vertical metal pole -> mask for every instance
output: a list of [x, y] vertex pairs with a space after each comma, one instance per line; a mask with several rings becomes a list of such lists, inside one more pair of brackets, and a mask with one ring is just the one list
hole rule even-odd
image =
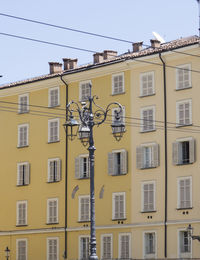
[[[93, 133], [94, 120], [92, 111], [92, 107], [93, 97], [92, 99], [91, 94], [90, 92], [89, 103], [89, 127], [90, 131], [89, 142], [89, 149], [88, 147], [89, 152], [90, 172], [90, 219], [91, 217], [90, 226], [90, 255], [89, 259], [92, 260], [98, 260], [98, 258], [96, 254], [96, 239], [95, 220], [95, 204], [94, 185], [94, 153], [96, 149], [94, 146]], [[91, 85], [90, 88], [91, 90]]]
[[197, 0], [198, 4], [199, 14], [199, 30], [198, 28], [199, 32], [199, 38], [200, 36], [200, 0]]

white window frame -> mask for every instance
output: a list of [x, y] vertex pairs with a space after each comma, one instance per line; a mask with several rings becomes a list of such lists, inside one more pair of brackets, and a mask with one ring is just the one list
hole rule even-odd
[[190, 237], [190, 252], [186, 253], [188, 252], [183, 253], [181, 252], [180, 243], [180, 233], [188, 230], [185, 229], [187, 228], [181, 228], [177, 230], [177, 244], [178, 242], [177, 251], [178, 251], [177, 254], [178, 258], [192, 258], [192, 240]]
[[[86, 258], [82, 258], [81, 245], [81, 239], [84, 238], [88, 238], [88, 249], [90, 246], [90, 236], [88, 235], [83, 235], [79, 236], [79, 259], [81, 260]], [[89, 251], [89, 256], [90, 254], [90, 249]]]
[[[113, 255], [113, 235], [111, 234], [102, 234], [101, 237], [101, 259], [105, 259], [103, 258], [103, 252], [104, 254], [103, 249], [103, 242], [105, 241], [103, 241], [105, 237], [110, 237], [111, 239], [111, 253], [110, 251], [111, 255], [110, 259], [112, 259]], [[108, 258], [104, 258], [106, 259]]]
[[[176, 102], [176, 127], [185, 126], [191, 125], [192, 123], [192, 99], [184, 99], [186, 100], [181, 100]], [[187, 104], [188, 103], [189, 105], [189, 122], [187, 125], [185, 122], [186, 118], [184, 116], [184, 121], [183, 125], [181, 122], [180, 124], [179, 108], [179, 105]], [[185, 111], [184, 109], [184, 113], [185, 115]]]
[[[144, 169], [155, 168], [159, 166], [160, 164], [160, 153], [159, 144], [157, 143], [145, 143], [136, 147], [136, 160], [137, 168], [140, 169]], [[145, 148], [150, 148], [150, 157], [151, 161], [148, 166], [145, 162], [146, 162], [145, 157]]]
[[[48, 93], [48, 107], [56, 107], [60, 105], [60, 87], [58, 86], [56, 87], [49, 88]], [[57, 104], [56, 105], [52, 105], [51, 100], [51, 92], [55, 90], [58, 90], [58, 97]]]
[[[58, 222], [59, 218], [58, 213], [59, 212], [58, 208], [59, 210], [59, 199], [57, 198], [50, 198], [48, 199], [47, 200], [47, 224], [56, 224], [60, 222]], [[49, 212], [50, 214], [49, 210], [50, 212], [49, 205], [50, 207], [49, 203], [52, 202], [56, 202], [56, 216], [52, 216], [56, 218], [56, 220], [52, 222], [50, 221], [50, 217]]]
[[27, 260], [28, 245], [28, 241], [25, 237], [24, 239], [16, 239], [16, 259], [19, 260], [20, 260], [19, 253], [19, 242], [25, 242], [26, 246], [25, 249], [26, 247], [25, 254], [25, 259]]
[[[154, 81], [155, 76], [153, 75], [155, 75], [154, 71], [150, 71], [146, 72], [140, 73], [140, 97], [150, 96], [155, 94], [155, 79]], [[148, 77], [150, 74], [152, 77], [152, 93], [149, 93], [149, 87], [147, 84], [147, 94], [144, 94], [143, 83], [143, 79], [144, 77]], [[148, 81], [147, 82], [148, 84]]]
[[[148, 259], [153, 259], [157, 258], [157, 232], [154, 230], [147, 230], [149, 231], [144, 231], [143, 234], [143, 258], [145, 259], [150, 258]], [[154, 233], [155, 241], [154, 240], [155, 249], [155, 253], [151, 254], [146, 254], [146, 234], [151, 234], [149, 233]]]
[[129, 258], [132, 258], [131, 253], [131, 242], [132, 244], [131, 237], [131, 233], [119, 233], [118, 242], [118, 258], [121, 259], [121, 237], [124, 236], [128, 236], [129, 238]]
[[[156, 181], [144, 181], [146, 182], [142, 182], [141, 187], [141, 194], [142, 192], [141, 197], [142, 199], [141, 204], [142, 202], [141, 207], [141, 211], [145, 213], [145, 212], [149, 212], [156, 211]], [[154, 191], [153, 194], [153, 209], [147, 210], [144, 209], [144, 185], [148, 185], [146, 184], [153, 184]]]
[[[110, 153], [108, 153], [108, 174], [114, 176], [119, 176], [124, 175], [128, 173], [128, 151], [124, 149], [119, 149], [121, 150], [112, 150], [112, 152]], [[115, 158], [114, 158], [116, 154], [117, 154], [120, 153], [120, 172], [118, 175], [117, 172], [116, 173], [115, 168], [114, 164]], [[112, 167], [110, 167], [110, 162], [112, 165]], [[112, 160], [112, 162], [109, 161]], [[123, 163], [122, 161], [123, 159]]]
[[[22, 94], [18, 96], [18, 112], [19, 114], [28, 113], [29, 111], [29, 95], [27, 92], [26, 94]], [[21, 103], [21, 98], [24, 98], [22, 97], [27, 97], [27, 104], [23, 105], [23, 103]]]
[[[90, 178], [90, 169], [89, 158], [89, 154], [82, 154], [78, 156], [75, 159], [75, 178], [78, 179], [86, 179]], [[83, 158], [86, 158], [87, 160], [87, 176], [83, 176]]]
[[[22, 124], [18, 125], [18, 147], [17, 145], [18, 148], [25, 147], [29, 146], [29, 124]], [[20, 145], [21, 141], [20, 143], [20, 129], [23, 128], [26, 127], [27, 129], [26, 144], [22, 145]]]
[[[24, 201], [17, 201], [16, 210], [16, 214], [17, 218], [16, 221], [16, 226], [26, 226], [27, 224], [27, 211], [28, 203], [25, 199]], [[19, 215], [19, 205], [21, 204], [25, 204], [25, 222], [23, 223], [18, 223], [20, 222]]]
[[[140, 130], [142, 132], [149, 132], [154, 131], [156, 130], [155, 117], [155, 113], [156, 109], [155, 104], [154, 106], [150, 106], [141, 108], [140, 113], [141, 120], [140, 125], [141, 123]], [[151, 129], [144, 130], [146, 129], [144, 129], [144, 125], [143, 120], [144, 122], [143, 116], [143, 112], [148, 110], [152, 110], [153, 112], [153, 121], [152, 119], [153, 128]], [[147, 121], [149, 121], [148, 119]]]
[[80, 103], [82, 101], [88, 101], [86, 97], [83, 98], [82, 89], [82, 85], [87, 84], [93, 85], [92, 84], [91, 80], [84, 80], [86, 81], [81, 81], [79, 84], [79, 99]]
[[[60, 132], [60, 122], [59, 118], [54, 118], [56, 119], [49, 119], [48, 122], [48, 143], [53, 143], [61, 141], [60, 140], [60, 136], [59, 138]], [[57, 139], [52, 141], [51, 139], [50, 132], [50, 124], [53, 122], [57, 122], [57, 129], [58, 127], [57, 131], [58, 135], [57, 134]]]
[[[51, 158], [49, 159], [48, 160], [48, 177], [47, 182], [51, 183], [58, 182], [61, 180], [61, 159], [59, 158]], [[50, 169], [50, 163], [53, 162], [55, 162], [53, 161], [57, 162], [57, 175], [55, 179], [56, 180], [51, 180]]]
[[[17, 186], [22, 186], [29, 185], [30, 183], [30, 166], [29, 162], [20, 162], [22, 163], [17, 163]], [[23, 180], [24, 183], [20, 183], [20, 167], [23, 166], [23, 165], [27, 167], [27, 172], [24, 173]]]
[[[126, 219], [126, 192], [116, 192], [112, 193], [112, 220], [125, 219]], [[123, 201], [124, 205], [123, 206], [123, 210], [124, 216], [121, 218], [115, 218], [115, 197], [120, 195], [123, 195]]]
[[[124, 72], [120, 72], [120, 73], [113, 74], [112, 77], [112, 95], [116, 95], [125, 93], [125, 83], [124, 76]], [[120, 77], [118, 76], [122, 76], [122, 91], [120, 92], [115, 92], [114, 85], [114, 78], [116, 77]]]
[[[177, 209], [183, 209], [192, 208], [192, 203], [193, 205], [192, 200], [192, 176], [188, 176], [184, 177], [178, 177], [177, 180]], [[188, 207], [181, 207], [180, 194], [180, 181], [182, 180], [186, 180], [189, 179], [190, 181], [190, 206]]]
[[[79, 205], [79, 216], [78, 221], [81, 222], [89, 222], [90, 220], [90, 196], [88, 195], [80, 195], [79, 198], [79, 203], [78, 201]], [[81, 199], [89, 199], [89, 207], [88, 212], [89, 210], [88, 214], [88, 218], [86, 219], [81, 219]]]
[[56, 260], [59, 260], [59, 238], [57, 237], [48, 237], [47, 240], [47, 260], [50, 260], [49, 253], [49, 241], [52, 240], [56, 240], [57, 242], [57, 253]]
[[[181, 90], [185, 89], [190, 88], [192, 87], [191, 76], [191, 64], [182, 64], [184, 65], [175, 66], [177, 67], [176, 72], [176, 90]], [[188, 70], [189, 76], [188, 74], [189, 78], [189, 86], [184, 87], [180, 88], [179, 85], [178, 73], [179, 69], [183, 70], [185, 70], [183, 69]]]

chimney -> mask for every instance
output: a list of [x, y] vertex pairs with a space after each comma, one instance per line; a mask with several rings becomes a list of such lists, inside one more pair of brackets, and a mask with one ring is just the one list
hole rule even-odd
[[143, 42], [136, 42], [132, 44], [133, 48], [133, 52], [138, 52], [142, 50], [142, 48]]
[[154, 48], [159, 48], [160, 47], [160, 43], [162, 43], [158, 40], [156, 39], [152, 39], [150, 40], [151, 44], [151, 47]]
[[117, 52], [116, 51], [108, 50], [104, 50], [103, 55], [104, 60], [105, 60], [116, 57], [117, 56]]
[[103, 61], [104, 60], [103, 55], [103, 53], [98, 53], [100, 52], [93, 54], [93, 62], [95, 63], [99, 63]]
[[64, 70], [68, 70], [77, 68], [77, 63], [78, 59], [75, 59], [63, 58], [64, 66]]
[[56, 62], [49, 62], [50, 75], [51, 74], [58, 73], [62, 72], [62, 63]]

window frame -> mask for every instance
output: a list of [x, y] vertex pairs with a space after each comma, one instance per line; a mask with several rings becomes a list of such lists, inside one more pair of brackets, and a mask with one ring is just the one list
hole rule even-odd
[[[112, 219], [113, 221], [118, 220], [122, 220], [126, 219], [126, 192], [113, 192], [112, 195]], [[116, 218], [115, 215], [116, 215], [115, 212], [115, 197], [117, 196], [121, 196], [119, 195], [123, 195], [123, 215], [125, 216], [118, 218]]]
[[79, 260], [81, 260], [86, 259], [82, 257], [81, 246], [81, 239], [84, 238], [88, 238], [88, 257], [90, 254], [90, 248], [89, 250], [90, 246], [90, 236], [88, 235], [81, 235], [78, 237], [79, 241]]
[[[26, 124], [19, 124], [18, 127], [18, 143], [17, 147], [20, 148], [26, 147], [29, 146], [29, 124], [25, 123]], [[20, 146], [21, 141], [20, 143], [20, 129], [26, 127], [27, 128], [26, 132], [27, 130], [26, 143], [27, 144], [21, 145]]]
[[50, 259], [49, 254], [49, 250], [50, 252], [49, 247], [49, 241], [52, 240], [56, 240], [57, 242], [57, 253], [56, 260], [59, 260], [59, 237], [47, 237], [47, 260], [49, 260]]
[[[55, 143], [60, 141], [60, 122], [59, 118], [55, 118], [53, 119], [49, 119], [48, 122], [48, 143]], [[57, 139], [52, 141], [51, 139], [50, 132], [50, 124], [53, 122], [57, 122]]]
[[[155, 72], [153, 71], [148, 71], [146, 72], [140, 73], [140, 97], [143, 97], [155, 95]], [[148, 93], [146, 94], [144, 94], [143, 83], [143, 77], [146, 76], [148, 77], [150, 74], [152, 77], [152, 93], [149, 94], [149, 90], [149, 86], [147, 86], [147, 91]]]
[[[141, 201], [141, 213], [155, 212], [156, 210], [156, 181], [152, 180], [154, 181], [145, 181], [141, 183], [141, 194], [142, 192], [141, 196], [142, 200]], [[146, 184], [150, 185], [148, 184], [153, 184], [153, 209], [151, 209], [145, 210], [144, 207], [144, 185], [148, 185]], [[148, 201], [149, 199], [149, 192], [148, 194]]]
[[[143, 258], [146, 259], [153, 259], [157, 258], [157, 232], [154, 230], [147, 230], [149, 231], [144, 231], [143, 234]], [[154, 243], [155, 247], [155, 253], [151, 254], [146, 254], [146, 234], [151, 234], [154, 233], [154, 237], [155, 239]]]
[[[48, 199], [47, 200], [47, 224], [58, 224], [59, 222], [59, 199], [57, 198], [50, 198]], [[49, 203], [51, 202], [56, 202], [56, 216], [53, 216], [53, 218], [56, 218], [56, 220], [52, 222], [53, 221], [50, 221], [50, 207]], [[52, 215], [51, 217], [52, 219]]]
[[[107, 156], [108, 160], [108, 175], [113, 176], [122, 176], [128, 174], [128, 151], [125, 149], [122, 149], [118, 150], [112, 150], [112, 152], [109, 152]], [[114, 163], [115, 157], [114, 159], [115, 154], [119, 154], [120, 152], [120, 173], [118, 174], [114, 171], [111, 170], [115, 170]], [[112, 167], [110, 166], [110, 162], [112, 159]], [[123, 163], [122, 161], [123, 159]], [[122, 169], [123, 168], [125, 169]]]
[[[28, 162], [19, 162], [21, 163], [17, 163], [17, 186], [26, 186], [30, 184], [30, 163]], [[26, 171], [23, 177], [23, 182], [21, 185], [19, 181], [20, 181], [20, 166], [24, 166], [23, 165], [27, 166], [27, 173]], [[28, 178], [28, 183], [26, 183], [26, 181]], [[29, 176], [26, 176], [27, 175]]]
[[[80, 195], [78, 198], [78, 210], [79, 214], [78, 218], [78, 222], [90, 222], [91, 217], [90, 214], [90, 196], [88, 195]], [[89, 199], [89, 205], [88, 214], [88, 218], [86, 219], [81, 219], [81, 199]], [[85, 209], [84, 210], [85, 212]]]
[[192, 239], [189, 239], [190, 243], [190, 252], [181, 252], [180, 239], [181, 241], [180, 233], [182, 232], [186, 232], [188, 231], [184, 228], [179, 228], [177, 231], [177, 240], [178, 244], [177, 249], [178, 253], [177, 251], [178, 258], [192, 258]]
[[[142, 169], [140, 170], [147, 169], [156, 168], [160, 166], [160, 146], [158, 143], [154, 142], [152, 143], [146, 143], [140, 144], [140, 145], [136, 147], [136, 165], [137, 169]], [[150, 148], [150, 154], [151, 160], [148, 166], [145, 162], [145, 150], [146, 148]]]
[[[75, 179], [89, 179], [90, 177], [90, 169], [89, 158], [89, 154], [81, 154], [76, 157], [75, 158]], [[82, 172], [81, 174], [81, 169], [83, 169], [83, 165], [80, 166], [81, 162], [82, 164], [81, 160], [82, 158], [86, 158], [88, 162], [87, 163], [87, 175], [88, 176], [84, 177]]]
[[[60, 87], [58, 86], [54, 87], [52, 87], [48, 89], [48, 107], [50, 108], [53, 107], [51, 108], [55, 107], [60, 106]], [[51, 100], [51, 92], [55, 90], [58, 90], [58, 97], [57, 104], [56, 105], [52, 105]]]
[[[17, 213], [16, 211], [16, 218], [17, 216], [16, 221], [16, 226], [27, 226], [27, 214], [28, 208], [27, 210], [28, 204], [27, 200], [22, 200], [24, 201], [17, 201], [16, 208]], [[20, 221], [19, 216], [20, 215], [19, 212], [19, 205], [21, 204], [25, 204], [25, 218], [24, 223], [20, 224], [19, 221]]]
[[82, 87], [83, 84], [88, 84], [92, 85], [92, 84], [91, 80], [83, 80], [85, 81], [81, 81], [79, 84], [79, 101], [82, 102], [89, 101], [85, 98], [83, 98]]
[[[61, 164], [61, 159], [59, 158], [49, 158], [47, 162], [48, 166], [47, 164], [48, 169], [48, 173], [47, 180], [48, 183], [53, 183], [61, 181], [61, 171], [62, 173]], [[56, 161], [57, 163], [57, 177], [56, 179], [51, 181], [50, 168], [50, 163]], [[58, 171], [59, 169], [59, 173]]]
[[[126, 93], [125, 92], [125, 85], [124, 72], [120, 72], [118, 73], [112, 74], [112, 85], [111, 83], [112, 87], [112, 95], [118, 95]], [[118, 76], [122, 76], [122, 91], [120, 92], [115, 93], [114, 82], [114, 78], [116, 77], [120, 77]]]
[[124, 236], [128, 236], [129, 238], [129, 258], [131, 258], [131, 242], [132, 244], [131, 237], [131, 233], [119, 233], [118, 238], [118, 258], [121, 259], [121, 237]]
[[[154, 105], [152, 106], [142, 107], [140, 110], [140, 132], [142, 133], [151, 132], [156, 130], [155, 118], [156, 116], [155, 111], [156, 113], [156, 106]], [[151, 129], [144, 130], [146, 129], [144, 129], [144, 125], [143, 120], [144, 122], [143, 113], [144, 111], [148, 111], [151, 110], [153, 111], [153, 118], [152, 122], [153, 128]], [[150, 121], [148, 118], [147, 121]]]
[[101, 234], [101, 259], [109, 259], [107, 258], [103, 258], [103, 252], [104, 254], [103, 249], [103, 239], [106, 237], [110, 237], [111, 239], [111, 250], [110, 255], [111, 253], [111, 258], [110, 259], [114, 258], [113, 257], [113, 234], [109, 233], [107, 234]]
[[[188, 126], [192, 125], [192, 99], [183, 99], [185, 100], [180, 100], [176, 102], [176, 127], [181, 127]], [[185, 122], [186, 121], [185, 114], [185, 108], [184, 110], [184, 123], [182, 124], [180, 124], [180, 114], [179, 114], [180, 112], [179, 107], [180, 105], [184, 105], [188, 103], [189, 105], [189, 122], [187, 125]]]
[[19, 260], [20, 259], [19, 254], [19, 242], [23, 242], [21, 241], [25, 242], [26, 245], [25, 250], [25, 259], [27, 260], [28, 246], [28, 242], [27, 238], [23, 238], [21, 239], [16, 239], [16, 259]]
[[[177, 67], [176, 69], [176, 73], [175, 71], [176, 75], [176, 90], [182, 90], [190, 88], [192, 88], [192, 84], [191, 69], [191, 64], [184, 64], [176, 66]], [[184, 67], [185, 69], [186, 70], [188, 70], [189, 76], [188, 74], [189, 78], [189, 86], [181, 88], [177, 87], [179, 86], [178, 71], [181, 69], [183, 72], [184, 70]], [[185, 67], [188, 67], [186, 68]]]
[[[192, 192], [192, 176], [187, 176], [183, 177], [178, 177], [177, 180], [177, 209], [181, 210], [181, 209], [185, 210], [183, 209], [189, 209], [193, 207]], [[190, 181], [190, 206], [188, 207], [181, 207], [180, 192], [180, 181], [183, 180], [187, 180], [189, 179]], [[184, 197], [186, 196], [184, 192]], [[185, 190], [184, 191], [185, 193]]]
[[[29, 113], [30, 108], [29, 107], [29, 93], [24, 93], [26, 94], [22, 94], [18, 96], [18, 114], [24, 114]], [[26, 105], [22, 105], [21, 101], [21, 97], [22, 99], [23, 97], [27, 97], [27, 103]], [[23, 106], [26, 107], [26, 110], [23, 110], [22, 108]]]

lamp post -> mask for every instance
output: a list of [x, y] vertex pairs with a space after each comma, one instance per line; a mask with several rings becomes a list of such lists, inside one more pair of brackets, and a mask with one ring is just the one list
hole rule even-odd
[[198, 235], [193, 235], [193, 228], [190, 223], [187, 228], [187, 231], [190, 238], [192, 238], [192, 240], [198, 240], [200, 243], [200, 236]]
[[9, 250], [8, 245], [5, 250], [5, 254], [6, 260], [9, 260], [10, 254], [10, 248]]
[[[104, 123], [113, 106], [115, 108], [115, 112], [114, 119], [115, 119], [111, 125], [113, 134], [117, 141], [121, 139], [123, 134], [125, 131], [125, 126], [122, 122], [122, 105], [116, 102], [113, 102], [107, 105], [106, 109], [104, 109], [95, 103], [95, 99], [99, 98], [96, 96], [91, 96], [91, 90], [92, 86], [90, 84], [90, 94], [88, 98], [88, 102], [82, 102], [80, 107], [78, 103], [72, 100], [66, 107], [68, 118], [64, 125], [63, 125], [70, 140], [73, 140], [79, 132], [79, 138], [84, 146], [89, 145], [88, 149], [89, 153], [90, 173], [90, 218], [91, 216], [90, 225], [90, 260], [97, 260], [98, 258], [96, 254], [96, 241], [95, 218], [95, 207], [94, 184], [94, 160], [95, 158], [94, 153], [96, 149], [94, 145], [93, 132], [93, 127], [98, 126]], [[73, 112], [78, 113], [78, 120], [74, 119]], [[97, 109], [93, 113], [93, 105]], [[77, 128], [77, 131], [74, 131], [74, 128]], [[69, 131], [67, 131], [67, 127]]]

